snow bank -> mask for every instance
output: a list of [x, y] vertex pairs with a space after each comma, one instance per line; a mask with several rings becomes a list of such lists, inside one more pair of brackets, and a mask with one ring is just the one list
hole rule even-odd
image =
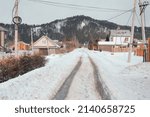
[[132, 61], [131, 63], [127, 63], [128, 53], [115, 53], [114, 55], [110, 55], [112, 54], [108, 52], [100, 52], [90, 51], [92, 52], [88, 52], [91, 57], [97, 65], [98, 68], [102, 77], [102, 79], [100, 79], [104, 82], [104, 86], [106, 85], [111, 96], [111, 99], [150, 99], [150, 90], [148, 90], [150, 85], [150, 71], [149, 73], [150, 67], [150, 63], [142, 63], [142, 57], [139, 57], [132, 55]]
[[65, 80], [69, 74], [73, 69], [77, 62], [78, 62], [80, 54], [80, 50], [76, 50], [66, 55], [52, 55], [47, 57], [48, 61], [48, 62], [46, 66], [32, 71], [24, 75], [20, 76], [16, 78], [0, 84], [0, 99], [51, 99], [55, 94]]

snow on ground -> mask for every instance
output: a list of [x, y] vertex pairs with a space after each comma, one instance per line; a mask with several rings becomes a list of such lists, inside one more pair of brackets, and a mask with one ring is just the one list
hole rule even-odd
[[55, 94], [59, 88], [65, 80], [74, 67], [78, 61], [79, 60], [80, 52], [76, 50], [66, 55], [52, 55], [46, 58], [49, 60], [49, 61], [46, 66], [32, 71], [28, 73], [23, 75], [16, 78], [0, 84], [0, 99], [51, 99]]
[[82, 55], [82, 64], [79, 72], [76, 74], [70, 89], [67, 99], [95, 99], [97, 94], [94, 90], [94, 85], [92, 77], [93, 70], [87, 58], [86, 53], [91, 57], [96, 64], [98, 68], [101, 75], [101, 80], [105, 88], [111, 95], [111, 99], [150, 99], [150, 71], [149, 73], [150, 67], [150, 63], [142, 63], [142, 57], [132, 56], [132, 62], [128, 64], [127, 59], [128, 53], [116, 53], [113, 55], [109, 52], [90, 51], [87, 49], [80, 48], [82, 49], [77, 49], [73, 52], [62, 55], [51, 55], [46, 58], [50, 61], [45, 65], [47, 66], [32, 71], [16, 78], [0, 84], [0, 99], [51, 99], [56, 93], [65, 80], [73, 69], [76, 64]]
[[91, 99], [89, 100], [97, 99], [101, 99], [99, 95], [99, 94], [96, 89], [94, 80], [93, 69], [88, 57], [88, 56], [83, 50], [82, 59], [82, 64], [79, 70], [75, 76], [71, 86], [69, 90], [69, 92], [66, 99], [68, 100], [69, 99], [81, 100], [82, 99], [86, 100], [89, 99], [87, 100]]
[[108, 52], [96, 52], [92, 51], [87, 53], [89, 53], [89, 54], [97, 65], [98, 67], [102, 78], [103, 84], [111, 95], [111, 98], [114, 99], [150, 99], [150, 89], [149, 91], [150, 85], [150, 71], [149, 73], [150, 67], [150, 63], [142, 63], [142, 57], [139, 57], [132, 55], [132, 59], [131, 63], [127, 63], [128, 53], [115, 53], [114, 55], [110, 55], [112, 54]]

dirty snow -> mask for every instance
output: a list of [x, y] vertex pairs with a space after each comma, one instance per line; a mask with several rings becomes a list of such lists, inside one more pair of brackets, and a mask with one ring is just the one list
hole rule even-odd
[[[132, 62], [128, 64], [127, 59], [128, 53], [116, 53], [113, 55], [109, 52], [90, 51], [87, 49], [80, 48], [70, 53], [59, 55], [51, 55], [46, 58], [50, 61], [45, 65], [47, 66], [32, 71], [26, 74], [10, 80], [6, 82], [0, 84], [0, 99], [51, 99], [56, 93], [67, 77], [73, 69], [76, 64], [81, 56], [83, 57], [83, 62], [81, 66], [80, 70], [76, 75], [70, 89], [67, 99], [97, 99], [97, 94], [94, 88], [93, 78], [91, 79], [93, 71], [85, 54], [86, 53], [91, 57], [96, 64], [98, 68], [101, 75], [101, 81], [103, 81], [103, 85], [111, 95], [111, 99], [150, 99], [150, 71], [149, 73], [150, 67], [150, 63], [142, 63], [142, 57], [139, 57], [132, 55]], [[82, 91], [86, 91], [83, 94]], [[77, 89], [82, 89], [80, 90]]]

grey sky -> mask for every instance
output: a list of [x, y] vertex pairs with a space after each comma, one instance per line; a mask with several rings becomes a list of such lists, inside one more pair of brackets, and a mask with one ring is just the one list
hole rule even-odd
[[[110, 18], [119, 14], [121, 13], [119, 12], [105, 12], [97, 10], [84, 9], [74, 8], [69, 8], [59, 7], [48, 5], [43, 4], [29, 1], [30, 0], [20, 0], [19, 10], [19, 14], [22, 18], [23, 19], [23, 23], [32, 24], [38, 24], [47, 23], [53, 21], [57, 19], [61, 19], [72, 16], [79, 15], [84, 15], [89, 16], [96, 19], [101, 20], [105, 20], [110, 19]], [[74, 4], [88, 6], [100, 7], [104, 8], [123, 9], [129, 9], [133, 8], [133, 0], [45, 0], [48, 1], [52, 1], [57, 2]], [[12, 10], [15, 0], [0, 0], [0, 22], [3, 23], [11, 23]], [[110, 21], [115, 23], [120, 24], [126, 25], [131, 14], [130, 12], [123, 15]], [[150, 7], [149, 5], [146, 9], [146, 25], [149, 26], [150, 26], [150, 17]], [[139, 24], [136, 19], [136, 25], [140, 25]], [[137, 11], [139, 11], [138, 4], [137, 5]], [[131, 19], [129, 24], [130, 26], [131, 24]], [[138, 16], [139, 18], [139, 13]], [[140, 0], [136, 0], [138, 1]]]

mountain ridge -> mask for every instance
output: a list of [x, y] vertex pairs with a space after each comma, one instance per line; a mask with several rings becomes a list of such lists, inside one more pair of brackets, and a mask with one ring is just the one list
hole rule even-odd
[[[94, 19], [88, 16], [81, 15], [70, 17], [63, 19], [58, 19], [51, 22], [39, 25], [33, 25], [23, 24], [19, 25], [19, 40], [21, 40], [27, 43], [30, 43], [31, 31], [32, 28], [33, 30], [33, 37], [35, 42], [38, 38], [39, 38], [44, 35], [46, 35], [52, 39], [62, 40], [64, 39], [69, 40], [75, 37], [79, 40], [80, 43], [83, 43], [88, 41], [91, 39], [106, 39], [107, 35], [108, 35], [110, 30], [115, 29], [117, 29], [119, 26], [121, 30], [122, 29], [130, 30], [132, 28], [129, 26], [121, 25], [111, 22], [104, 20], [100, 20]], [[7, 36], [8, 40], [6, 41], [12, 41], [14, 37], [14, 24], [6, 24], [0, 23], [0, 26], [2, 26], [8, 30], [8, 34]], [[135, 26], [135, 38], [141, 39], [141, 27], [139, 27]], [[150, 27], [147, 27], [146, 30], [146, 36], [149, 37], [150, 37]]]

